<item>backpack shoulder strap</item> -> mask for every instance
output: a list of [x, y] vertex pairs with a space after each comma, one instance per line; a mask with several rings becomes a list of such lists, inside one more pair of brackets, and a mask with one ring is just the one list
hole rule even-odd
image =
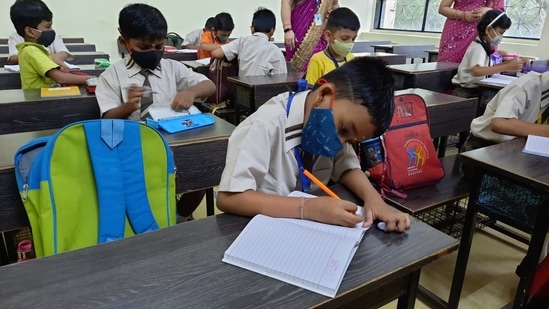
[[147, 196], [141, 147], [140, 124], [136, 122], [114, 119], [104, 119], [97, 121], [84, 122], [84, 126], [87, 138], [89, 152], [95, 176], [99, 207], [99, 229], [98, 242], [101, 243], [123, 238], [126, 213], [133, 229], [136, 234], [158, 229], [158, 226], [152, 214]]

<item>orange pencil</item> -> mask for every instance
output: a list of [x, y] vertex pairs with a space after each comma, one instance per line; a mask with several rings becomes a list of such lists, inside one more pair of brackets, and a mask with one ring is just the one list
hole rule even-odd
[[323, 183], [311, 173], [308, 170], [304, 169], [303, 168], [303, 173], [321, 189], [327, 194], [332, 197], [337, 199], [341, 199], [339, 196], [330, 189]]
[[[341, 200], [341, 198], [311, 173], [308, 170], [304, 169], [303, 170], [304, 175], [310, 179], [312, 181], [327, 194], [332, 197]], [[357, 213], [354, 211], [353, 211], [347, 211], [353, 214]]]

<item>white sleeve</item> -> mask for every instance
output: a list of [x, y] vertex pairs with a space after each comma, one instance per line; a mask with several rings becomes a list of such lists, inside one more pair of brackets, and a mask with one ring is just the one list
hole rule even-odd
[[17, 55], [18, 53], [16, 46], [18, 44], [24, 42], [24, 39], [19, 35], [15, 32], [11, 34], [8, 39], [9, 53], [8, 58], [12, 56]]
[[70, 53], [64, 43], [61, 36], [58, 34], [57, 33], [53, 42], [48, 48], [51, 54], [52, 53], [67, 52], [69, 55]]
[[239, 52], [240, 38], [239, 38], [232, 41], [227, 44], [222, 45], [221, 48], [223, 50], [224, 54], [228, 61], [232, 61], [233, 59], [237, 57]]

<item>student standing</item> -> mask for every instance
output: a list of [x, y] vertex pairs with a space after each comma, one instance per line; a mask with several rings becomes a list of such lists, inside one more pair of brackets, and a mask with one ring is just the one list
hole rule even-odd
[[228, 61], [231, 61], [238, 56], [239, 70], [238, 76], [285, 74], [287, 73], [287, 68], [284, 56], [278, 47], [269, 41], [274, 34], [276, 22], [276, 18], [273, 12], [264, 8], [259, 8], [253, 15], [251, 29], [252, 35], [239, 38], [227, 44], [221, 46], [212, 52], [212, 58], [219, 59], [227, 58]]
[[[96, 91], [97, 99], [103, 118], [116, 118], [138, 120], [143, 119], [147, 114], [148, 106], [170, 107], [176, 110], [188, 109], [196, 100], [200, 100], [209, 96], [215, 91], [215, 86], [208, 78], [189, 69], [179, 62], [169, 59], [162, 58], [164, 47], [164, 39], [167, 33], [167, 23], [160, 10], [145, 4], [130, 4], [121, 10], [118, 21], [120, 34], [119, 40], [128, 51], [130, 56], [120, 60], [109, 67], [100, 75]], [[182, 222], [189, 217], [203, 199], [205, 191], [198, 191], [183, 195], [176, 206]]]
[[[225, 212], [248, 216], [263, 214], [276, 217], [300, 218], [347, 226], [352, 226], [364, 220], [364, 225], [368, 226], [376, 219], [387, 222], [385, 231], [404, 231], [410, 227], [409, 215], [394, 211], [384, 202], [360, 168], [357, 156], [350, 144], [380, 135], [386, 130], [391, 120], [394, 108], [394, 87], [391, 73], [384, 62], [378, 59], [359, 58], [327, 74], [315, 84], [312, 90], [292, 94], [284, 93], [272, 98], [246, 119], [234, 130], [229, 140], [226, 164], [219, 187], [217, 207]], [[341, 182], [364, 201], [365, 215], [352, 214], [358, 207], [350, 202], [330, 197], [322, 197], [307, 199], [286, 196], [293, 190], [309, 191], [310, 185], [302, 172], [302, 168], [309, 170], [326, 185], [328, 181]]]
[[342, 7], [336, 9], [330, 13], [326, 25], [325, 36], [328, 46], [324, 50], [317, 53], [312, 56], [307, 69], [306, 78], [308, 84], [313, 85], [325, 74], [343, 65], [355, 57], [350, 53], [357, 37], [360, 26], [360, 22], [358, 16], [350, 9]]

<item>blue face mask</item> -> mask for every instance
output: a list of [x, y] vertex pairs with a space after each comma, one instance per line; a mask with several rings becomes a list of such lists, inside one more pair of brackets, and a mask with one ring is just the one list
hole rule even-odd
[[303, 150], [314, 155], [318, 155], [328, 157], [333, 157], [344, 148], [339, 137], [335, 123], [332, 109], [333, 99], [333, 95], [329, 110], [325, 109], [315, 108], [311, 109], [309, 118], [302, 132], [302, 137], [301, 146]]

